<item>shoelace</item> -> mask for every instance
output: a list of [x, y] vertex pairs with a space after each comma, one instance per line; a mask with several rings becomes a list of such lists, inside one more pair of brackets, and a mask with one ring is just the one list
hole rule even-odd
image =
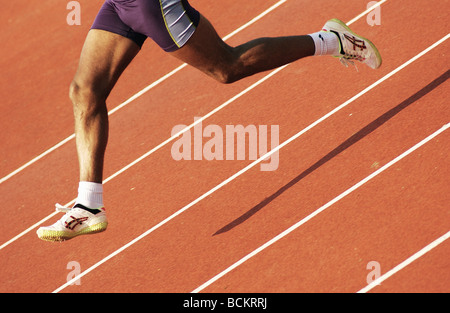
[[[57, 212], [68, 213], [72, 208], [65, 207], [61, 205], [58, 203], [55, 204], [55, 209]], [[64, 226], [67, 218], [67, 216], [65, 213], [59, 220], [58, 222], [62, 225]]]
[[[342, 44], [347, 48], [343, 50], [353, 50], [353, 53], [347, 52], [341, 57], [340, 56], [340, 61], [345, 67], [349, 67], [349, 65], [350, 65], [354, 66], [357, 72], [359, 72], [358, 68], [354, 61], [355, 60], [362, 62], [365, 61], [365, 60], [367, 56], [364, 56], [363, 50], [358, 51], [357, 49], [350, 49], [349, 46], [348, 38], [347, 37], [344, 45], [344, 43]], [[351, 44], [354, 45], [353, 41]]]
[[72, 208], [65, 207], [61, 205], [58, 203], [56, 204], [55, 205], [56, 209], [54, 209], [58, 212], [66, 213], [72, 209]]
[[346, 67], [350, 67], [348, 66], [350, 65], [354, 66], [357, 72], [359, 72], [358, 68], [354, 61], [353, 61], [349, 59], [347, 59], [343, 57], [339, 58], [339, 59], [341, 63], [342, 64]]

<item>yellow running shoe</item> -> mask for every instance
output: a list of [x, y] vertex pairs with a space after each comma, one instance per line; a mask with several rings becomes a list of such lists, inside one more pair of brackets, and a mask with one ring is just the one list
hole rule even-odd
[[323, 31], [331, 32], [337, 35], [339, 39], [340, 51], [339, 55], [335, 55], [346, 67], [349, 63], [354, 64], [353, 60], [359, 61], [366, 64], [372, 69], [376, 69], [380, 67], [382, 63], [381, 55], [375, 45], [369, 40], [354, 33], [345, 23], [338, 19], [332, 19], [327, 21], [323, 28]]
[[73, 208], [66, 208], [56, 203], [56, 211], [67, 213], [54, 224], [50, 226], [40, 227], [37, 231], [38, 237], [43, 240], [56, 242], [68, 240], [80, 235], [97, 233], [106, 230], [108, 224], [106, 216], [106, 212], [104, 208], [92, 209], [87, 208], [77, 203]]

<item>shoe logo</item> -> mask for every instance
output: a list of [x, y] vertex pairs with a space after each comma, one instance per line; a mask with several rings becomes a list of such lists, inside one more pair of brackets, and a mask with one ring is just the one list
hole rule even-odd
[[365, 44], [364, 40], [360, 40], [355, 38], [354, 36], [350, 36], [346, 34], [344, 34], [345, 38], [353, 44], [353, 50], [356, 50], [356, 48], [360, 48], [361, 50], [362, 51], [367, 48]]
[[319, 37], [323, 42], [324, 40], [321, 34], [319, 34]]
[[65, 222], [65, 227], [73, 231], [76, 226], [81, 224], [88, 219], [88, 217], [76, 218], [72, 216], [69, 216], [73, 219], [70, 222], [66, 221]]

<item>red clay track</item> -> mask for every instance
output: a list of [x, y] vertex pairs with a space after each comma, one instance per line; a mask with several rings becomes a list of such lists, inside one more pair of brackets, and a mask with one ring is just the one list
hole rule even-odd
[[[110, 226], [106, 232], [56, 244], [40, 241], [33, 229], [8, 243], [0, 251], [0, 292], [52, 292], [67, 283], [67, 263], [76, 260], [87, 273], [81, 279], [81, 285], [63, 287], [61, 292], [191, 292], [236, 262], [345, 191], [450, 122], [447, 95], [449, 91], [449, 41], [445, 41], [281, 149], [277, 171], [262, 172], [258, 164], [196, 204], [189, 204], [252, 162], [248, 161], [174, 161], [171, 155], [172, 142], [167, 144], [105, 184], [105, 200]], [[367, 286], [368, 262], [377, 261], [384, 274], [450, 230], [449, 161], [449, 130], [446, 130], [347, 196], [202, 290], [207, 292], [356, 292]], [[67, 87], [75, 70], [82, 42], [102, 1], [82, 1], [82, 26], [67, 26], [65, 20], [68, 10], [58, 1], [32, 4], [22, 0], [1, 8], [0, 19], [8, 22], [2, 36], [0, 91], [1, 126], [0, 177], [5, 176], [73, 133], [71, 106], [67, 98]], [[333, 58], [308, 58], [288, 66], [205, 120], [202, 125], [280, 125], [280, 144], [446, 36], [449, 28], [449, 4], [436, 1], [388, 1], [381, 6], [381, 26], [369, 27], [364, 16], [351, 26], [354, 30], [374, 40], [383, 55], [384, 65], [377, 72], [358, 65], [359, 71], [344, 68]], [[186, 67], [110, 116], [110, 139], [107, 151], [105, 179], [170, 137], [172, 128], [179, 124], [189, 125], [267, 75], [263, 73], [231, 85], [222, 86], [192, 68]], [[74, 144], [72, 140], [0, 184], [2, 230], [0, 234], [0, 245], [5, 243], [53, 212], [54, 202], [65, 204], [76, 196], [78, 169]], [[229, 40], [233, 44], [263, 36], [306, 34], [318, 30], [327, 19], [334, 17], [349, 21], [366, 9], [366, 1], [352, 0], [343, 5], [327, 0], [305, 2], [289, 0]], [[447, 240], [373, 288], [372, 292], [450, 292], [450, 246]], [[108, 104], [110, 110], [181, 64], [148, 40], [111, 95]], [[219, 5], [203, 0], [190, 1], [212, 21], [221, 36], [225, 36], [273, 5], [277, 1], [221, 1]], [[114, 256], [110, 255], [185, 206], [186, 210]], [[57, 216], [44, 223], [53, 223]]]

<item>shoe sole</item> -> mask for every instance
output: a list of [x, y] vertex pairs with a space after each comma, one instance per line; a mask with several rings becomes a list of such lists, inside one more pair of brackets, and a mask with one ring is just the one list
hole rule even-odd
[[338, 19], [335, 18], [330, 20], [325, 24], [331, 23], [329, 22], [336, 23], [347, 31], [356, 37], [358, 37], [368, 43], [374, 52], [377, 60], [376, 66], [372, 68], [375, 69], [379, 68], [382, 64], [382, 58], [380, 53], [376, 47], [370, 40], [355, 33], [342, 21]]
[[53, 242], [60, 242], [64, 241], [69, 240], [80, 235], [94, 234], [102, 232], [106, 230], [108, 224], [107, 222], [103, 222], [85, 228], [79, 231], [80, 232], [71, 233], [63, 231], [47, 230], [38, 230], [37, 232], [38, 236], [41, 240]]

